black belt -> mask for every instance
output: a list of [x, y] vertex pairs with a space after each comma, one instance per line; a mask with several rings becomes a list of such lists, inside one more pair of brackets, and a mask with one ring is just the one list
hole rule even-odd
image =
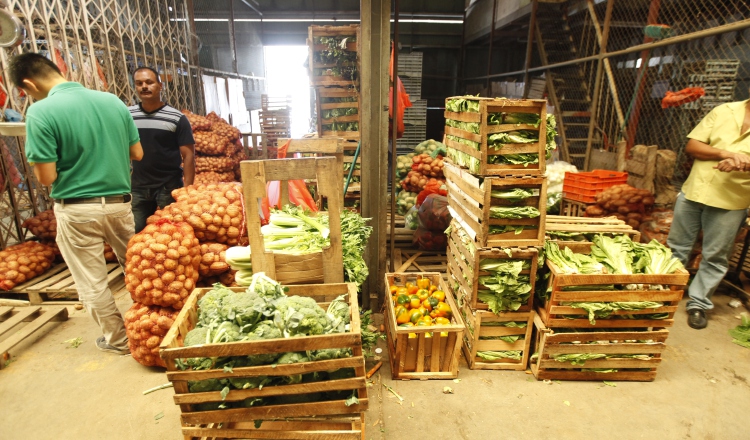
[[[56, 201], [64, 204], [91, 204], [102, 203], [102, 197], [95, 197], [93, 198], [75, 198], [63, 199]], [[112, 204], [113, 203], [125, 203], [130, 202], [132, 198], [131, 194], [127, 194], [119, 196], [112, 196], [104, 197], [104, 203]]]

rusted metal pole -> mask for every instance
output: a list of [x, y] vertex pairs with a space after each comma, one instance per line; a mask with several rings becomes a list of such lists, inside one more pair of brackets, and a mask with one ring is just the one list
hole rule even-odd
[[[642, 96], [645, 89], [644, 83], [646, 82], [649, 59], [650, 49], [644, 49], [641, 54], [641, 65], [638, 74], [639, 77], [643, 69], [643, 76], [636, 86], [635, 97], [635, 101], [627, 128], [627, 155], [635, 142], [635, 138], [639, 121], [642, 101]], [[651, 0], [647, 22], [648, 25], [657, 23], [659, 9], [661, 0]], [[644, 37], [644, 44], [649, 43], [654, 40], [649, 37]]]
[[392, 98], [391, 103], [392, 113], [391, 126], [392, 130], [391, 135], [391, 144], [390, 153], [391, 171], [389, 176], [391, 187], [390, 214], [390, 248], [389, 250], [390, 260], [389, 271], [395, 272], [395, 226], [396, 204], [396, 191], [395, 182], [396, 178], [397, 152], [398, 120], [398, 56], [399, 34], [399, 0], [394, 0], [394, 23], [393, 27], [394, 31], [392, 57], [393, 64], [392, 79]]
[[[604, 70], [604, 65], [607, 60], [604, 58], [600, 58], [597, 64], [597, 68], [594, 83], [594, 88], [590, 112], [590, 120], [588, 129], [588, 133], [584, 166], [585, 171], [589, 170], [589, 166], [591, 154], [593, 133], [595, 128], [599, 105], [601, 98], [602, 78]], [[607, 44], [612, 13], [614, 4], [614, 0], [607, 0], [604, 24], [604, 28], [600, 44], [600, 54], [606, 53]], [[592, 14], [595, 12], [593, 8], [593, 0], [587, 0], [589, 4], [589, 9]], [[598, 27], [596, 23], [593, 24]]]
[[488, 57], [487, 76], [486, 85], [487, 92], [487, 96], [491, 96], [490, 89], [490, 78], [492, 66], [492, 58], [493, 46], [495, 35], [495, 24], [497, 5], [497, 0], [493, 0], [493, 9], [491, 23], [490, 35]]
[[529, 81], [529, 70], [531, 66], [533, 44], [535, 32], [537, 9], [538, 11], [538, 0], [532, 0], [532, 7], [530, 15], [528, 37], [526, 52], [524, 75], [523, 79], [524, 83], [524, 87], [523, 98], [526, 99], [530, 90]]

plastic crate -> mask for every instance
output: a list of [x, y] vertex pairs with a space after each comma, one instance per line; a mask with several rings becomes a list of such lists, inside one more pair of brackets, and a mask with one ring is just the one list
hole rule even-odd
[[563, 184], [563, 196], [568, 199], [585, 203], [594, 203], [596, 195], [606, 189], [619, 184], [626, 184], [628, 179], [628, 173], [606, 170], [594, 170], [590, 172], [582, 172], [578, 173], [566, 172]]

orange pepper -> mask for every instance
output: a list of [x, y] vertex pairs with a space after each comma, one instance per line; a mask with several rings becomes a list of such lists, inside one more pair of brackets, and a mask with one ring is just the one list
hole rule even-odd
[[439, 289], [438, 288], [438, 287], [434, 285], [430, 285], [428, 290], [431, 294]]
[[418, 291], [418, 287], [415, 285], [411, 283], [407, 283], [406, 286], [407, 290], [410, 295], [414, 294]]
[[396, 320], [397, 324], [403, 324], [410, 321], [410, 315], [408, 311], [405, 307], [399, 306], [396, 310]]
[[410, 299], [409, 304], [410, 308], [412, 309], [416, 309], [420, 307], [421, 303], [421, 301], [417, 295], [412, 295], [408, 298]]
[[397, 294], [400, 295], [402, 294], [407, 295], [409, 294], [408, 289], [404, 287], [398, 287], [397, 290]]
[[443, 302], [439, 302], [437, 306], [435, 307], [433, 311], [435, 311], [437, 315], [437, 317], [444, 317], [449, 318], [452, 314], [452, 312], [450, 306]]
[[438, 301], [443, 302], [445, 301], [446, 296], [445, 292], [441, 290], [437, 290], [430, 295], [438, 299]]
[[429, 296], [429, 292], [425, 289], [419, 289], [416, 293], [416, 294], [422, 301], [426, 300]]
[[422, 278], [418, 280], [417, 281], [417, 285], [419, 289], [425, 289], [425, 290], [429, 289], [429, 288], [431, 284], [430, 280], [427, 278]]
[[432, 318], [429, 316], [423, 316], [420, 320], [419, 322], [425, 323], [421, 325], [433, 325], [433, 318]]
[[429, 299], [425, 299], [422, 303], [422, 305], [421, 307], [425, 309], [429, 312], [432, 311], [433, 307], [430, 302]]
[[439, 317], [435, 319], [435, 324], [438, 325], [450, 325], [450, 320], [447, 318], [443, 317]]
[[398, 286], [394, 285], [391, 285], [390, 288], [390, 294], [392, 295], [396, 294], [397, 290], [398, 290]]
[[417, 309], [418, 310], [413, 310], [409, 311], [409, 321], [410, 321], [415, 324], [423, 317], [422, 313]]

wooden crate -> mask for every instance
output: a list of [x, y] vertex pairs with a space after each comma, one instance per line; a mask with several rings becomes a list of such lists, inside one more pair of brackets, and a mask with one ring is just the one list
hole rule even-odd
[[[340, 176], [341, 160], [335, 157], [313, 157], [309, 158], [279, 159], [260, 161], [244, 161], [240, 163], [245, 204], [245, 213], [251, 250], [252, 266], [254, 271], [261, 272], [283, 284], [328, 283], [343, 283], [343, 261], [340, 218], [343, 202], [343, 184]], [[319, 195], [327, 197], [331, 246], [317, 253], [302, 255], [294, 255], [265, 251], [258, 208], [258, 204], [249, 202], [263, 199], [266, 195], [266, 181], [281, 181], [281, 188], [286, 187], [287, 180], [308, 179], [317, 181]], [[282, 192], [281, 202], [283, 207], [287, 202]]]
[[357, 416], [330, 416], [310, 418], [286, 418], [277, 420], [263, 421], [260, 427], [256, 428], [254, 422], [248, 422], [228, 423], [221, 426], [214, 424], [182, 428], [186, 439], [217, 440], [243, 438], [264, 439], [324, 439], [347, 440], [364, 440], [365, 427], [364, 422], [364, 414]]
[[[66, 307], [54, 307], [43, 309], [39, 306], [32, 306], [23, 308], [7, 307], [0, 307], [0, 337], [7, 336], [0, 343], [0, 369], [4, 368], [6, 361], [10, 359], [10, 350], [16, 346], [29, 338], [39, 330], [46, 324], [53, 321], [60, 322], [68, 320], [68, 311]], [[18, 327], [22, 322], [27, 322], [25, 326]]]
[[[466, 326], [462, 348], [470, 369], [475, 370], [525, 370], [528, 363], [532, 338], [533, 323], [535, 315], [535, 311], [523, 312], [509, 312], [497, 314], [487, 311], [471, 309], [467, 303], [461, 309]], [[508, 359], [503, 359], [495, 361], [486, 360], [477, 356], [477, 351], [509, 351], [522, 351], [520, 360]], [[501, 340], [486, 339], [493, 337], [518, 335], [524, 337], [511, 344]], [[526, 328], [507, 327], [495, 324], [507, 322], [526, 322]]]
[[387, 342], [391, 366], [392, 378], [405, 380], [416, 379], [424, 380], [431, 379], [452, 379], [458, 377], [458, 364], [463, 333], [465, 329], [456, 301], [439, 273], [385, 273], [386, 293], [393, 284], [403, 286], [407, 282], [415, 282], [420, 278], [429, 278], [432, 283], [439, 286], [446, 294], [446, 302], [453, 312], [450, 325], [410, 327], [398, 327], [393, 304], [389, 294], [387, 301], [384, 319], [387, 333]]
[[[446, 137], [445, 143], [449, 148], [449, 157], [451, 154], [450, 149], [462, 152], [478, 160], [480, 168], [471, 170], [472, 174], [483, 176], [506, 176], [519, 174], [524, 175], [543, 175], [545, 171], [546, 147], [546, 100], [520, 100], [489, 98], [483, 98], [472, 96], [446, 97], [446, 104], [449, 100], [460, 98], [479, 102], [479, 112], [452, 112], [445, 110], [444, 117], [451, 120], [480, 124], [480, 133], [478, 134], [445, 125], [445, 134], [474, 142], [479, 144], [479, 150]], [[504, 144], [501, 149], [488, 148], [488, 136], [495, 133], [509, 132], [519, 130], [532, 130], [540, 133], [538, 142], [526, 144]], [[508, 124], [492, 125], [488, 123], [489, 114], [502, 112], [523, 113], [532, 113], [540, 115], [541, 121], [538, 127], [527, 124]], [[526, 166], [510, 164], [491, 164], [487, 162], [490, 155], [533, 153], [539, 155], [539, 163]]]
[[448, 257], [448, 282], [459, 287], [454, 291], [460, 304], [467, 304], [474, 310], [488, 310], [488, 305], [478, 300], [477, 291], [487, 289], [479, 283], [479, 276], [491, 275], [489, 272], [481, 271], [479, 267], [482, 260], [490, 258], [495, 259], [517, 259], [530, 261], [530, 269], [523, 270], [521, 274], [530, 276], [531, 292], [528, 302], [516, 311], [527, 312], [532, 310], [538, 265], [538, 250], [532, 247], [528, 248], [489, 248], [472, 250], [462, 241], [454, 221], [450, 238], [449, 239]]
[[[542, 246], [544, 242], [544, 229], [546, 213], [546, 179], [542, 176], [516, 176], [501, 178], [488, 177], [483, 179], [475, 177], [466, 170], [447, 164], [443, 167], [448, 189], [448, 200], [453, 218], [463, 225], [467, 232], [475, 238], [478, 247]], [[490, 207], [511, 207], [513, 206], [530, 206], [539, 210], [540, 216], [535, 218], [513, 219], [490, 218]], [[539, 194], [517, 203], [513, 203], [491, 197], [492, 191], [511, 190], [515, 188], [520, 188], [534, 191]], [[519, 235], [514, 231], [497, 234], [490, 234], [490, 226], [506, 226], [504, 225], [525, 226], [536, 226], [536, 229], [523, 230]]]
[[[359, 106], [360, 100], [358, 89], [351, 87], [316, 87], [317, 126], [318, 135], [321, 137], [335, 137], [350, 140], [358, 140], [360, 137], [360, 131], [342, 131], [324, 130], [324, 126], [334, 123], [357, 122], [361, 129], [360, 110]], [[339, 108], [357, 108], [357, 114], [353, 115], [330, 118], [323, 118], [324, 111], [330, 110]], [[337, 98], [356, 98], [355, 102], [323, 102], [324, 100]]]
[[561, 199], [560, 212], [561, 216], [576, 217], [584, 217], [585, 211], [587, 207], [591, 205], [586, 203], [570, 199], [564, 197]]
[[[288, 295], [299, 295], [313, 298], [325, 309], [331, 301], [341, 294], [347, 294], [351, 310], [350, 331], [345, 333], [289, 338], [250, 341], [183, 347], [182, 342], [189, 331], [195, 327], [198, 317], [197, 302], [209, 289], [196, 289], [188, 299], [160, 346], [160, 356], [167, 365], [167, 378], [174, 384], [176, 404], [180, 406], [183, 434], [188, 435], [192, 427], [212, 423], [249, 422], [268, 419], [352, 414], [357, 416], [368, 408], [368, 401], [365, 376], [366, 372], [361, 340], [361, 325], [358, 312], [357, 289], [353, 283], [298, 285], [288, 286]], [[246, 356], [252, 354], [296, 352], [330, 348], [350, 348], [353, 357], [283, 365], [278, 364], [236, 368], [231, 371], [221, 369], [179, 371], [176, 360], [194, 357]], [[259, 389], [231, 390], [223, 400], [220, 392], [189, 392], [188, 381], [237, 377], [282, 376], [340, 369], [353, 368], [356, 376], [346, 379], [317, 381], [290, 385], [268, 385]], [[288, 404], [275, 404], [271, 402], [263, 406], [218, 410], [196, 411], [193, 405], [212, 402], [233, 402], [251, 398], [264, 398], [344, 390], [351, 390], [358, 394], [359, 404], [348, 406], [341, 400]], [[238, 292], [245, 288], [234, 288]]]
[[[335, 64], [323, 64], [315, 61], [315, 52], [327, 49], [328, 47], [322, 44], [316, 44], [316, 38], [321, 37], [351, 37], [356, 38], [356, 41], [348, 41], [346, 45], [346, 51], [359, 52], [360, 30], [360, 25], [332, 26], [321, 26], [313, 25], [308, 28], [308, 37], [307, 42], [309, 54], [309, 68], [310, 82], [312, 87], [328, 86], [351, 86], [359, 83], [358, 78], [356, 80], [346, 79], [341, 76], [327, 76], [316, 75], [316, 71], [323, 69], [339, 67]], [[360, 65], [359, 56], [357, 56], [356, 64], [357, 78], [360, 71]]]
[[[549, 284], [551, 288], [550, 296], [537, 311], [543, 323], [549, 328], [631, 328], [652, 327], [659, 328], [672, 326], [674, 322], [674, 315], [678, 308], [689, 278], [688, 272], [682, 268], [672, 274], [563, 274], [552, 261], [547, 260], [547, 266], [550, 271]], [[663, 302], [664, 306], [658, 308], [629, 311], [615, 311], [609, 318], [596, 318], [596, 324], [592, 325], [585, 310], [564, 305], [569, 302], [632, 302], [635, 301], [650, 301]], [[632, 284], [643, 285], [667, 285], [669, 290], [625, 290], [623, 286]], [[667, 312], [667, 319], [620, 319], [622, 315], [641, 315]], [[591, 290], [566, 291], [565, 287], [590, 286]], [[612, 286], [623, 290], [595, 290], [597, 286]]]
[[[637, 331], [556, 332], [546, 326], [538, 316], [534, 321], [534, 335], [532, 350], [536, 355], [531, 361], [530, 366], [533, 374], [539, 380], [622, 381], [653, 381], [656, 376], [657, 368], [661, 361], [661, 354], [666, 350], [666, 340], [670, 332], [665, 329]], [[554, 359], [554, 355], [579, 353], [603, 354], [611, 357], [587, 361], [582, 365], [574, 365], [569, 362], [560, 362]], [[650, 359], [618, 358], [612, 356], [634, 354], [647, 355]], [[606, 369], [617, 370], [609, 373], [591, 371], [595, 369]]]
[[[578, 248], [586, 244], [590, 247], [592, 242], [586, 241], [573, 241], [555, 238], [549, 235], [549, 231], [558, 232], [578, 232], [584, 234], [627, 235], [635, 242], [639, 242], [641, 235], [640, 231], [634, 229], [625, 222], [614, 217], [592, 218], [575, 217], [547, 215], [545, 221], [545, 230], [548, 240], [552, 240], [558, 243], [560, 247], [567, 246], [576, 252]], [[591, 251], [588, 248], [585, 252]]]

